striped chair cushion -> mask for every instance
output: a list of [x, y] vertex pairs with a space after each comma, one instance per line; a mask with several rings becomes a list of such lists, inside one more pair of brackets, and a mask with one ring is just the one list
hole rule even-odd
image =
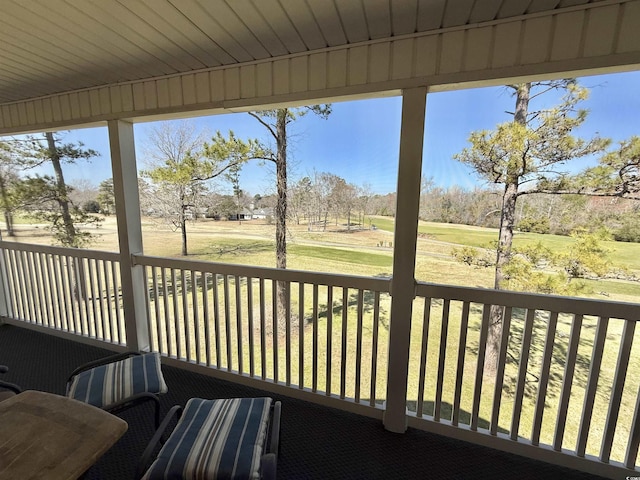
[[142, 479], [148, 480], [159, 479], [186, 479], [190, 480], [207, 479], [258, 479], [261, 456], [264, 450], [271, 403], [272, 398], [254, 398], [207, 400], [192, 398], [187, 403], [182, 416], [175, 429]]
[[134, 395], [146, 392], [156, 394], [167, 393], [167, 388], [161, 370], [160, 359], [158, 353], [147, 353], [93, 368], [79, 374], [75, 377], [69, 390], [68, 396], [77, 400], [105, 409]]

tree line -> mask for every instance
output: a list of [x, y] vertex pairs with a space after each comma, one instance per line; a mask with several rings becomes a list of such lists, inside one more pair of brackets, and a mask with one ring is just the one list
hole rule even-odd
[[[617, 197], [606, 198], [575, 194], [557, 195], [536, 193], [519, 198], [514, 215], [514, 227], [515, 231], [569, 236], [575, 231], [580, 229], [608, 231], [614, 240], [628, 242], [640, 242], [640, 201]], [[460, 224], [492, 228], [498, 228], [500, 224], [501, 202], [501, 191], [495, 188], [481, 187], [466, 189], [456, 186], [445, 188], [434, 185], [430, 179], [424, 179], [420, 200], [420, 219], [430, 222]]]

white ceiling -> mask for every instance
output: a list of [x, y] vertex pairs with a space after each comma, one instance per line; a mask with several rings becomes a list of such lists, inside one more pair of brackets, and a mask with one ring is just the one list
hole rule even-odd
[[98, 86], [253, 61], [372, 40], [489, 21], [589, 3], [596, 0], [0, 0], [0, 104]]

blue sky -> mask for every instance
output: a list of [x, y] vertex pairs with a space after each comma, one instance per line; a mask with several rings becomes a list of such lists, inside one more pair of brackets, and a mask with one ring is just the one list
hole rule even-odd
[[[394, 97], [335, 103], [332, 114], [326, 121], [309, 114], [291, 127], [289, 158], [293, 167], [290, 179], [295, 180], [316, 171], [334, 173], [359, 186], [368, 184], [374, 193], [388, 193], [396, 190], [401, 108], [401, 98]], [[433, 177], [436, 184], [445, 187], [456, 185], [469, 188], [483, 184], [469, 168], [452, 159], [453, 155], [466, 146], [469, 134], [472, 130], [493, 128], [496, 124], [510, 119], [506, 111], [512, 111], [514, 100], [506, 89], [498, 87], [428, 94], [422, 175]], [[579, 83], [592, 89], [590, 97], [582, 106], [591, 112], [578, 134], [587, 137], [596, 133], [619, 141], [640, 134], [640, 72], [625, 73], [581, 78]], [[76, 130], [67, 134], [66, 141], [83, 141], [85, 145], [98, 151], [102, 155], [88, 163], [65, 167], [65, 175], [70, 184], [84, 179], [96, 185], [111, 175], [107, 133], [106, 128]], [[269, 139], [266, 130], [247, 114], [238, 113], [193, 119], [196, 125], [213, 134], [217, 129], [225, 133], [232, 129], [239, 138]], [[251, 162], [242, 169], [240, 180], [242, 189], [252, 194], [273, 192], [275, 183], [270, 168]], [[135, 126], [137, 147], [144, 146], [153, 123], [142, 123]], [[573, 171], [597, 162], [596, 158], [572, 162]], [[144, 166], [143, 148], [138, 148], [138, 167]], [[230, 192], [230, 186], [219, 185], [220, 193]]]

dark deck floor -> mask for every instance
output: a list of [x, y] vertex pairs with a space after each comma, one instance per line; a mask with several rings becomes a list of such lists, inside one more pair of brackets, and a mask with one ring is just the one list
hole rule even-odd
[[[281, 449], [278, 464], [278, 479], [490, 479], [594, 479], [593, 475], [566, 469], [413, 429], [404, 434], [396, 434], [385, 431], [380, 421], [286, 397], [277, 397], [282, 403]], [[10, 372], [2, 377], [6, 380], [18, 383], [25, 389], [34, 389], [63, 394], [67, 375], [78, 365], [111, 353], [104, 350], [14, 326], [2, 325], [0, 329], [0, 363], [10, 366]], [[129, 432], [89, 471], [88, 479], [132, 479], [137, 461], [152, 433], [152, 412], [144, 405], [120, 414], [129, 424]], [[168, 366], [162, 366], [170, 392], [162, 398], [163, 415], [174, 404], [184, 404], [189, 397], [220, 398], [275, 395]]]

